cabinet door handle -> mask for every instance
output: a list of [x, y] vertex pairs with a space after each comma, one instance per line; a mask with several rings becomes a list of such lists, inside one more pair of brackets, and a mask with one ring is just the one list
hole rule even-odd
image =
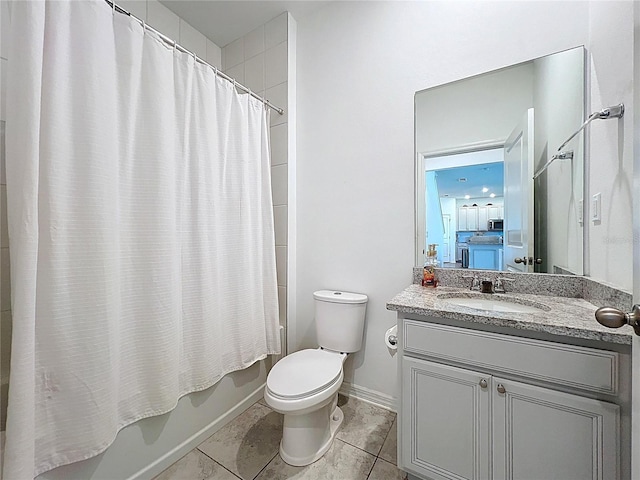
[[481, 379], [479, 383], [480, 387], [484, 389], [487, 388], [488, 384], [486, 380], [487, 379]]
[[505, 388], [502, 384], [498, 384], [497, 387], [497, 391], [501, 394], [507, 393]]

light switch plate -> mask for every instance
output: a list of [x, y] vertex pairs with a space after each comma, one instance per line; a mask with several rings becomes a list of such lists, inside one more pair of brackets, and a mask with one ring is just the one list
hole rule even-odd
[[591, 210], [591, 220], [595, 223], [601, 222], [601, 192], [593, 195], [592, 199]]

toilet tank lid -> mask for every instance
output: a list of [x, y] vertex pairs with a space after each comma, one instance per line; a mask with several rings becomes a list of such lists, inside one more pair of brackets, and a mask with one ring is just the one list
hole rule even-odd
[[341, 291], [329, 290], [322, 290], [314, 292], [314, 299], [321, 301], [335, 303], [341, 303], [360, 304], [368, 302], [368, 297], [363, 294], [353, 293]]

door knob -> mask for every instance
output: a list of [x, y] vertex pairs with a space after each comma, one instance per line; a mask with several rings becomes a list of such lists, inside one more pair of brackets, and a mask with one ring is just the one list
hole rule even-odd
[[538, 258], [534, 259], [534, 257], [529, 257], [529, 259], [528, 260], [530, 265], [537, 264], [542, 264], [542, 259]]
[[632, 312], [627, 313], [612, 307], [602, 307], [596, 310], [595, 315], [597, 321], [601, 324], [609, 328], [618, 328], [624, 325], [628, 325], [632, 326], [637, 336], [640, 335], [640, 304], [633, 305]]
[[525, 257], [521, 258], [517, 257], [514, 260], [514, 262], [517, 264], [524, 263], [522, 264], [527, 265], [527, 258]]

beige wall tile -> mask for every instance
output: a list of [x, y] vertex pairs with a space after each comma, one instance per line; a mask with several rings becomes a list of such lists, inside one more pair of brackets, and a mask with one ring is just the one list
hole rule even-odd
[[207, 52], [207, 40], [205, 36], [189, 24], [182, 19], [179, 20], [180, 35], [179, 42], [181, 46], [194, 53], [203, 60], [206, 60]]
[[261, 26], [244, 36], [244, 59], [246, 60], [251, 58], [258, 54], [263, 53], [265, 49], [264, 44], [264, 37], [265, 33], [264, 26]]
[[11, 296], [10, 273], [10, 265], [9, 248], [0, 248], [0, 311], [11, 310]]
[[[288, 155], [288, 145], [287, 124], [279, 124], [281, 125], [274, 126], [270, 128], [271, 152], [271, 165], [274, 166], [287, 163]], [[271, 111], [271, 115], [279, 115], [276, 113]]]
[[283, 42], [266, 51], [265, 62], [265, 88], [270, 88], [287, 81], [287, 72], [288, 68], [287, 61], [287, 42]]
[[287, 195], [288, 191], [287, 178], [288, 169], [286, 164], [272, 167], [271, 168], [272, 200], [274, 205], [287, 205]]
[[244, 79], [244, 63], [235, 66], [225, 71], [226, 74], [237, 81], [238, 82], [242, 84], [244, 84], [245, 80]]
[[265, 26], [265, 49], [271, 48], [282, 42], [287, 40], [287, 31], [288, 15], [286, 12], [271, 20]]
[[278, 294], [279, 316], [279, 321], [281, 326], [286, 326], [287, 312], [287, 288], [284, 286], [278, 286]]
[[157, 0], [148, 0], [147, 5], [147, 22], [154, 28], [171, 39], [179, 42], [180, 30], [180, 18]]
[[276, 257], [277, 279], [277, 284], [280, 286], [287, 286], [287, 247], [283, 246], [277, 246], [276, 249]]
[[8, 57], [8, 43], [10, 23], [9, 6], [9, 2], [5, 0], [0, 0], [0, 26], [1, 30], [0, 35], [0, 57], [7, 59]]
[[6, 59], [0, 59], [0, 121], [6, 121], [6, 81], [7, 79], [6, 74], [8, 62]]
[[287, 86], [287, 82], [285, 82], [266, 90], [266, 97], [271, 103], [285, 110], [283, 115], [281, 115], [276, 112], [271, 112], [270, 118], [271, 126], [282, 124], [287, 122], [288, 116], [287, 93], [288, 95]]
[[239, 64], [244, 61], [244, 40], [242, 37], [227, 45], [222, 48], [222, 53], [223, 69], [226, 70]]
[[6, 185], [0, 185], [0, 248], [9, 247], [8, 227], [7, 212], [7, 194]]
[[206, 61], [210, 64], [214, 66], [219, 69], [222, 69], [221, 48], [211, 41], [212, 40], [206, 39]]
[[5, 145], [5, 135], [6, 121], [0, 121], [0, 184], [6, 184], [6, 166]]
[[287, 226], [288, 222], [287, 215], [287, 210], [288, 210], [286, 205], [280, 205], [278, 206], [274, 206], [274, 219], [275, 241], [275, 246], [287, 246]]
[[246, 61], [244, 64], [244, 79], [245, 85], [257, 93], [262, 94], [265, 88], [264, 77], [265, 67], [264, 58], [264, 54], [259, 54]]
[[116, 0], [116, 4], [136, 17], [146, 22], [147, 20], [147, 0]]

